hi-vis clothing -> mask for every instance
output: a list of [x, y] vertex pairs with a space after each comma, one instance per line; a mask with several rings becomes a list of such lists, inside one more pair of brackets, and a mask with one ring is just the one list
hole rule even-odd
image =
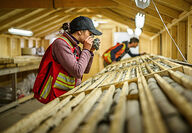
[[[44, 55], [40, 64], [39, 70], [33, 89], [35, 99], [36, 97], [40, 102], [45, 103], [47, 103], [51, 101], [57, 97], [76, 87], [77, 78], [76, 80], [76, 78], [69, 75], [69, 73], [62, 68], [61, 64], [57, 63], [53, 58], [52, 53], [52, 44], [51, 44], [46, 51]], [[76, 58], [77, 61], [79, 58], [79, 56], [75, 48], [71, 43], [66, 37], [62, 36], [63, 37], [57, 38], [64, 41], [68, 44], [71, 49], [72, 52]]]
[[116, 59], [122, 55], [125, 51], [126, 47], [126, 44], [124, 43], [119, 44], [121, 43], [117, 43], [117, 44], [106, 51], [104, 52], [103, 57], [103, 58], [106, 63], [111, 64], [112, 62], [111, 55], [111, 51], [118, 47], [118, 46], [123, 45], [119, 51], [117, 53], [116, 51], [115, 57]]

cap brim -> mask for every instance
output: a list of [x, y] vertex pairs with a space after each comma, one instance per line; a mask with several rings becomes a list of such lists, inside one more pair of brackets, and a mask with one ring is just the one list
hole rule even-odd
[[102, 35], [102, 32], [99, 31], [95, 29], [91, 29], [90, 31], [95, 35]]

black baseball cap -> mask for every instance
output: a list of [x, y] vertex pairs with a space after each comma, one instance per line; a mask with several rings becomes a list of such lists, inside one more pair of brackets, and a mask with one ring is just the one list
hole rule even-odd
[[102, 32], [99, 31], [95, 28], [93, 23], [91, 19], [87, 17], [84, 16], [80, 16], [76, 18], [71, 21], [70, 26], [70, 30], [73, 31], [85, 30], [89, 30], [91, 32], [95, 35], [102, 35]]

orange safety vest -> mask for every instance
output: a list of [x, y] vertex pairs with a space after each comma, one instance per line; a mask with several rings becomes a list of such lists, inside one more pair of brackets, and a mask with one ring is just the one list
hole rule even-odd
[[111, 57], [111, 51], [121, 45], [123, 45], [123, 47], [115, 54], [115, 58], [117, 58], [123, 54], [124, 53], [126, 48], [126, 44], [124, 43], [119, 44], [121, 43], [117, 43], [116, 45], [110, 48], [106, 51], [104, 52], [103, 57], [104, 61], [108, 63], [109, 64], [113, 63], [112, 62]]
[[[43, 103], [47, 103], [51, 101], [57, 97], [76, 87], [76, 85], [77, 79], [69, 74], [69, 73], [62, 68], [61, 64], [57, 63], [53, 58], [52, 53], [52, 44], [51, 44], [46, 51], [41, 61], [38, 74], [33, 88], [34, 96], [36, 98], [41, 102]], [[58, 38], [64, 41], [68, 44], [71, 49], [72, 52], [75, 53], [74, 55], [78, 61], [79, 57], [75, 51], [75, 48], [71, 43], [66, 37], [63, 36]]]

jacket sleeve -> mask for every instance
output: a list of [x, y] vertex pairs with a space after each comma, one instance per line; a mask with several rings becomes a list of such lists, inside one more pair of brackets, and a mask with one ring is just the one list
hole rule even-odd
[[91, 57], [86, 68], [85, 72], [83, 73], [89, 73], [93, 60], [94, 55], [92, 54], [91, 53]]
[[53, 56], [58, 63], [60, 63], [63, 68], [64, 69], [72, 76], [73, 76], [77, 78], [81, 78], [86, 69], [88, 64], [91, 57], [91, 55], [89, 51], [88, 50], [84, 50], [81, 52], [79, 60], [77, 62], [76, 58], [72, 52], [69, 46], [62, 40], [58, 39], [54, 41], [53, 46]]
[[132, 57], [140, 56], [140, 54], [133, 54], [129, 49], [128, 54]]

